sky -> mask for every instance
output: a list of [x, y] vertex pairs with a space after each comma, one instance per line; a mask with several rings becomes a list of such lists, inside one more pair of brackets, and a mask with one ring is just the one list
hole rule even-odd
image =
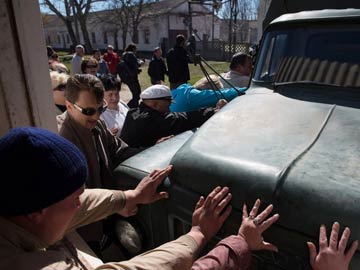
[[[101, 10], [106, 8], [106, 2], [104, 3], [96, 3], [92, 5], [92, 10], [97, 11], [97, 10]], [[43, 0], [39, 0], [40, 8], [41, 12], [44, 13], [53, 13], [50, 9], [45, 6], [40, 4], [40, 3], [44, 1]], [[61, 6], [60, 7], [61, 9]]]
[[[104, 1], [106, 2], [94, 3], [92, 6], [92, 11], [95, 11], [105, 9], [107, 8], [107, 3], [108, 5], [109, 1]], [[46, 6], [42, 5], [40, 5], [40, 8], [41, 12], [46, 13], [52, 13]], [[223, 5], [222, 10], [219, 11], [217, 15], [220, 17], [224, 16], [223, 15], [223, 10], [225, 6], [223, 3]], [[257, 4], [259, 0], [250, 0], [250, 2], [252, 1], [255, 5]], [[39, 3], [43, 2], [43, 0], [39, 0]], [[222, 2], [226, 2], [228, 0], [222, 0]], [[62, 2], [61, 0], [57, 0], [58, 2]], [[60, 7], [61, 9], [61, 6]]]

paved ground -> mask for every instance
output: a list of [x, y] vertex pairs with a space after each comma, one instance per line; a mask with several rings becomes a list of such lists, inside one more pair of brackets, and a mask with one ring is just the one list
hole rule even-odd
[[122, 84], [120, 94], [121, 101], [122, 100], [127, 103], [132, 97], [132, 95], [129, 89], [126, 84]]

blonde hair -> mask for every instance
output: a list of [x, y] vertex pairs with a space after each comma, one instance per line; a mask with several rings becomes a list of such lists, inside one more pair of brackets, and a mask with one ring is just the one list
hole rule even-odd
[[60, 73], [65, 73], [69, 74], [69, 71], [67, 67], [62, 63], [56, 62], [54, 62], [49, 65], [49, 69], [52, 71], [56, 71]]
[[[194, 87], [195, 88], [200, 90], [211, 89], [212, 89], [212, 87], [210, 83], [208, 81], [206, 77], [203, 77], [203, 78], [199, 80], [193, 85]], [[218, 88], [223, 88], [223, 85], [220, 80], [219, 77], [213, 74], [209, 76], [211, 79]]]
[[68, 74], [64, 73], [60, 73], [57, 71], [51, 71], [50, 74], [51, 81], [52, 87], [53, 90], [58, 88], [60, 85], [65, 86], [70, 76]]

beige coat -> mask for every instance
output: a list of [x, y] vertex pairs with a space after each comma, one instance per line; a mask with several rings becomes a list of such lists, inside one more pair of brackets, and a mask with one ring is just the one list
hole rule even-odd
[[[230, 70], [229, 72], [221, 74], [221, 76], [231, 83], [233, 86], [238, 87], [248, 87], [250, 79], [250, 77], [239, 73], [233, 70]], [[222, 78], [220, 79], [225, 89], [226, 88], [230, 88], [230, 87]]]
[[96, 189], [91, 189], [84, 192], [80, 197], [82, 205], [78, 212], [70, 224], [66, 237], [53, 246], [49, 247], [35, 236], [31, 234], [15, 224], [0, 216], [0, 270], [76, 270], [125, 269], [138, 270], [142, 269], [153, 270], [183, 270], [190, 269], [194, 259], [199, 251], [199, 248], [193, 238], [187, 235], [181, 237], [174, 241], [165, 244], [155, 249], [135, 257], [129, 261], [109, 263], [104, 264], [98, 259], [74, 230], [79, 227], [95, 221], [117, 212], [123, 208], [125, 204], [125, 197], [123, 191], [116, 191]]

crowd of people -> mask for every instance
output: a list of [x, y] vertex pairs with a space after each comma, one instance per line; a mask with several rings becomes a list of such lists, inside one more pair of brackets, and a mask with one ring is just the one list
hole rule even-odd
[[[244, 204], [241, 224], [237, 233], [222, 240], [204, 256], [197, 258], [205, 244], [213, 238], [232, 211], [230, 204], [232, 195], [228, 187], [217, 187], [205, 198], [201, 196], [195, 207], [192, 218], [192, 227], [188, 233], [173, 241], [126, 261], [118, 262], [102, 262], [101, 257], [101, 242], [104, 236], [104, 225], [101, 220], [111, 215], [118, 214], [127, 217], [135, 215], [139, 205], [152, 203], [169, 197], [168, 192], [158, 191], [158, 187], [171, 172], [172, 166], [153, 171], [140, 182], [134, 190], [117, 191], [113, 171], [121, 162], [145, 149], [187, 130], [195, 130], [234, 98], [245, 93], [249, 81], [252, 67], [250, 55], [238, 53], [232, 57], [229, 71], [218, 76], [211, 76], [211, 82], [204, 78], [193, 85], [189, 84], [190, 77], [188, 64], [194, 59], [185, 48], [186, 41], [183, 35], [177, 35], [175, 47], [168, 51], [164, 62], [161, 48], [155, 48], [147, 71], [153, 85], [141, 91], [138, 75], [143, 62], [136, 57], [136, 44], [129, 44], [120, 58], [111, 44], [102, 58], [100, 50], [94, 50], [91, 57], [85, 57], [85, 48], [81, 45], [76, 46], [69, 71], [60, 61], [58, 55], [51, 47], [47, 48], [50, 75], [57, 116], [58, 134], [38, 128], [28, 127], [11, 129], [0, 141], [0, 162], [5, 170], [5, 175], [12, 175], [12, 181], [7, 181], [2, 189], [0, 199], [0, 269], [70, 269], [74, 270], [107, 269], [251, 269], [251, 251], [266, 250], [277, 252], [277, 247], [265, 241], [262, 234], [279, 219], [279, 214], [270, 215], [274, 206], [269, 205], [259, 214], [260, 200], [256, 201], [249, 213]], [[319, 252], [313, 243], [308, 243], [311, 267], [316, 270], [346, 270], [358, 246], [357, 240], [346, 250], [351, 229], [345, 228], [339, 240], [340, 225], [335, 221], [328, 241], [325, 226], [320, 227]], [[121, 82], [127, 84], [133, 97], [128, 104], [120, 99]], [[26, 167], [22, 170], [12, 169], [20, 163]], [[165, 75], [169, 78], [169, 88], [165, 82]], [[35, 179], [31, 183], [26, 179]], [[22, 200], [13, 200], [20, 196]]]
[[[117, 87], [119, 90], [111, 91], [105, 87], [104, 101], [108, 107], [102, 114], [100, 118], [104, 121], [105, 125], [115, 136], [129, 140], [130, 145], [137, 141], [134, 145], [145, 147], [153, 145], [159, 140], [158, 135], [163, 133], [165, 137], [177, 134], [185, 130], [198, 127], [205, 121], [197, 121], [195, 127], [191, 116], [189, 120], [188, 115], [195, 115], [201, 110], [215, 108], [219, 109], [218, 104], [224, 104], [224, 100], [229, 101], [245, 92], [251, 70], [251, 59], [249, 55], [242, 53], [234, 54], [230, 66], [230, 71], [219, 76], [211, 75], [211, 83], [205, 77], [192, 85], [188, 83], [190, 78], [189, 68], [188, 64], [192, 62], [193, 58], [189, 52], [193, 51], [186, 48], [186, 41], [184, 35], [177, 35], [175, 46], [168, 51], [165, 63], [160, 46], [153, 50], [153, 57], [149, 63], [148, 72], [152, 86], [149, 90], [153, 92], [157, 87], [161, 91], [166, 85], [166, 76], [168, 78], [170, 98], [163, 108], [158, 108], [158, 104], [163, 104], [165, 99], [151, 98], [141, 98], [143, 97], [138, 75], [142, 71], [141, 66], [144, 62], [136, 57], [137, 48], [136, 44], [129, 44], [125, 49], [121, 57], [115, 52], [112, 45], [108, 45], [105, 53], [102, 57], [100, 49], [95, 49], [90, 57], [85, 55], [85, 48], [81, 45], [77, 45], [71, 61], [71, 70], [69, 71], [64, 64], [60, 62], [58, 55], [49, 45], [47, 49], [53, 87], [54, 100], [57, 114], [65, 113], [66, 109], [64, 93], [66, 81], [69, 77], [63, 74], [68, 74], [74, 77], [79, 74], [90, 74], [97, 77], [103, 84], [111, 82], [113, 90]], [[136, 138], [141, 137], [136, 130], [139, 123], [139, 118], [135, 125], [133, 120], [138, 114], [147, 118], [140, 120], [147, 126], [148, 119], [154, 119], [155, 115], [163, 117], [169, 128], [162, 127], [162, 131], [158, 131], [154, 128], [148, 129], [146, 134], [150, 134], [149, 138], [141, 138], [145, 143], [134, 138], [132, 134], [137, 134]], [[131, 92], [132, 97], [127, 104], [120, 99], [121, 84], [126, 84]], [[181, 121], [182, 128], [178, 126]], [[229, 84], [224, 83], [224, 78]], [[154, 113], [149, 113], [150, 108]], [[125, 124], [126, 128], [122, 129]]]

